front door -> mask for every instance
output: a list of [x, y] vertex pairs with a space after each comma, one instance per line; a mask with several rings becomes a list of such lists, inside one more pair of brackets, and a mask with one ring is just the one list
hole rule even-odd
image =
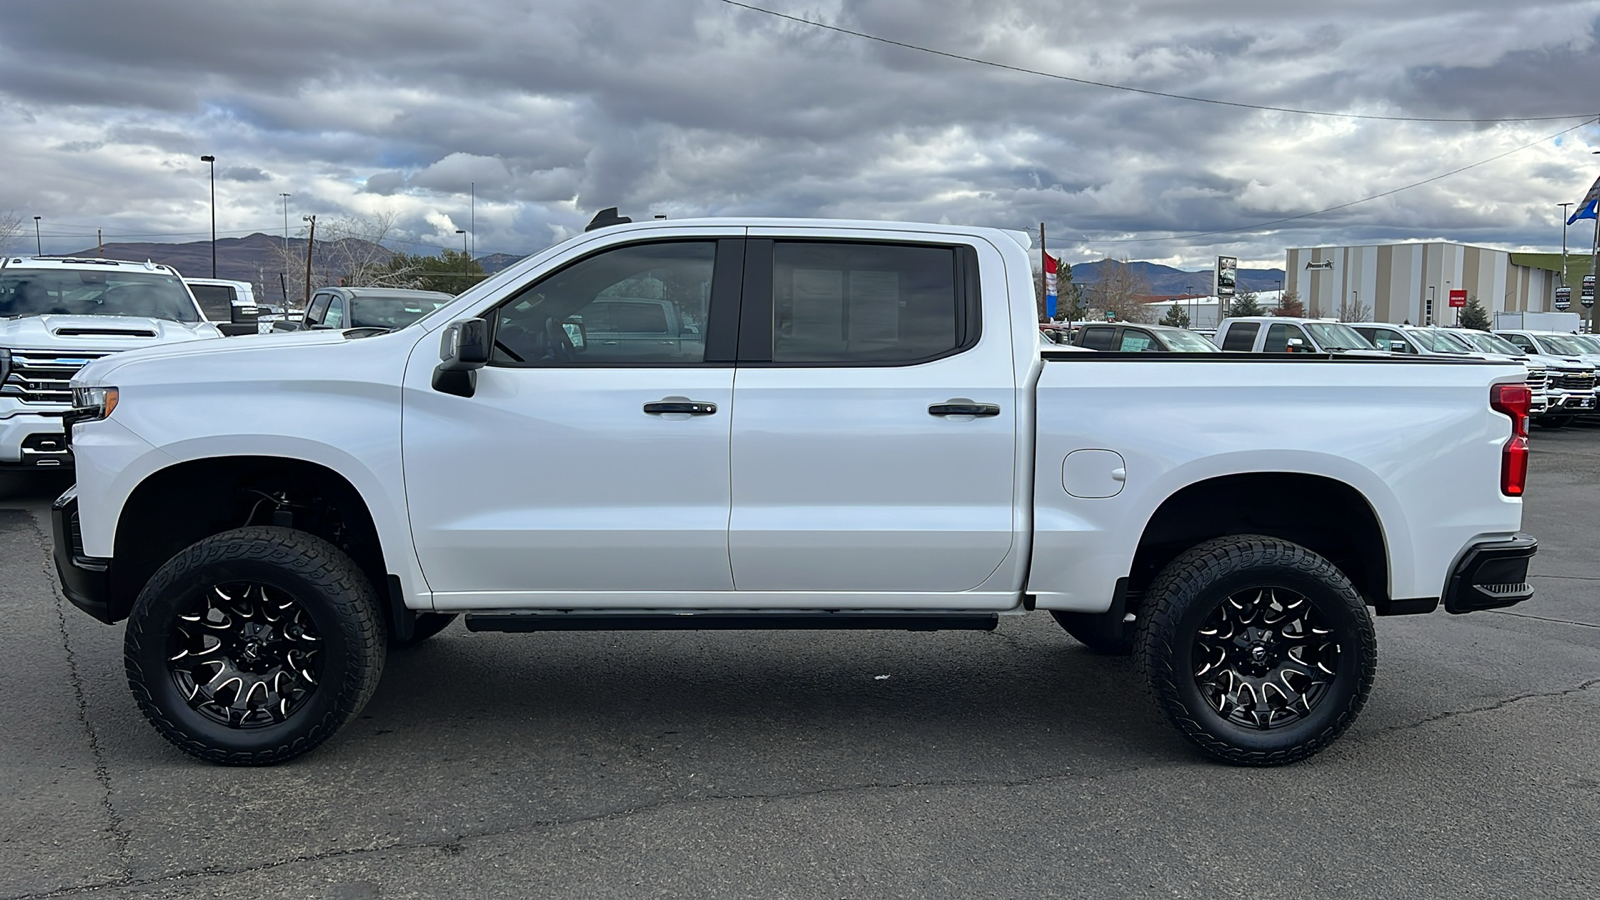
[[[430, 340], [419, 345], [406, 374], [403, 446], [409, 510], [417, 552], [438, 609], [694, 605], [693, 594], [733, 589], [727, 544], [729, 443], [733, 396], [732, 319], [724, 330], [712, 311], [736, 303], [742, 241], [686, 238], [616, 246], [576, 259], [483, 313], [494, 332], [494, 354], [478, 373], [474, 397], [461, 398], [430, 387], [437, 351]], [[632, 326], [650, 339], [614, 340], [619, 305], [629, 308]], [[729, 351], [716, 359], [720, 328], [726, 332]], [[732, 284], [727, 296], [714, 296], [713, 284]]]
[[[981, 586], [1007, 556], [1013, 541], [1016, 421], [1010, 324], [1004, 314], [983, 321], [976, 247], [875, 241], [757, 239], [753, 229], [747, 259], [733, 419], [730, 548], [735, 586], [751, 606], [827, 608], [983, 605], [971, 597], [956, 602], [947, 596]], [[995, 253], [992, 291], [1002, 312], [1006, 288]]]

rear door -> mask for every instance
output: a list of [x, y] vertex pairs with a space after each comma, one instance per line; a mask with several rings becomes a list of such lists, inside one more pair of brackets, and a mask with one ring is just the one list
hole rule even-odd
[[[746, 261], [731, 448], [732, 506], [729, 543], [735, 585], [749, 607], [981, 607], [971, 596], [956, 602], [950, 595], [980, 587], [1004, 560], [1013, 544], [1016, 421], [1010, 325], [1003, 314], [985, 321], [983, 292], [991, 291], [1002, 312], [1006, 287], [997, 250], [985, 244], [909, 242], [890, 233], [850, 239], [822, 233], [810, 239], [788, 231], [767, 240], [753, 228]], [[980, 277], [980, 256], [994, 271]]]

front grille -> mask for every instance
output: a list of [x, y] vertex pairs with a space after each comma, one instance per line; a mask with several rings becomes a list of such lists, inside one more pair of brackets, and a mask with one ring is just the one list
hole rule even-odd
[[11, 372], [0, 386], [0, 396], [12, 397], [27, 403], [71, 404], [70, 379], [87, 363], [106, 355], [111, 351], [66, 351], [18, 349], [11, 352], [12, 365]]
[[1536, 391], [1543, 390], [1546, 386], [1546, 371], [1542, 370], [1529, 370], [1526, 378], [1526, 382], [1530, 389]]
[[1592, 373], [1558, 373], [1551, 377], [1551, 385], [1570, 391], [1592, 391], [1596, 384], [1596, 376]]

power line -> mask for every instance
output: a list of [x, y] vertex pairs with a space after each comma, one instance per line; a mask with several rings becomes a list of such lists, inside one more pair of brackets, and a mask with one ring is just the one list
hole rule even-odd
[[719, 0], [728, 5], [782, 19], [870, 41], [988, 67], [1099, 88], [1176, 100], [1253, 110], [1335, 118], [1400, 122], [1480, 124], [1550, 121], [1578, 118], [1593, 119], [1594, 113], [1503, 118], [1463, 118], [1398, 116], [1346, 113], [1256, 104], [1180, 94], [1073, 77], [959, 54], [886, 38], [764, 8], [735, 0]]
[[1356, 200], [1319, 210], [1237, 228], [1186, 234], [1171, 235], [1155, 238], [1096, 239], [1080, 238], [1083, 243], [1095, 244], [1114, 243], [1137, 243], [1172, 240], [1179, 240], [1256, 231], [1289, 222], [1310, 218], [1389, 196], [1417, 187], [1438, 181], [1498, 160], [1562, 136], [1590, 124], [1585, 121], [1556, 133], [1483, 160], [1409, 184]]

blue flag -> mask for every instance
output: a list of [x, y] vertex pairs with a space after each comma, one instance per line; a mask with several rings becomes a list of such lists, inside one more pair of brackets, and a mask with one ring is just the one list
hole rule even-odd
[[1566, 221], [1569, 226], [1581, 218], [1597, 219], [1597, 206], [1600, 206], [1600, 177], [1599, 177], [1581, 202], [1578, 210]]

